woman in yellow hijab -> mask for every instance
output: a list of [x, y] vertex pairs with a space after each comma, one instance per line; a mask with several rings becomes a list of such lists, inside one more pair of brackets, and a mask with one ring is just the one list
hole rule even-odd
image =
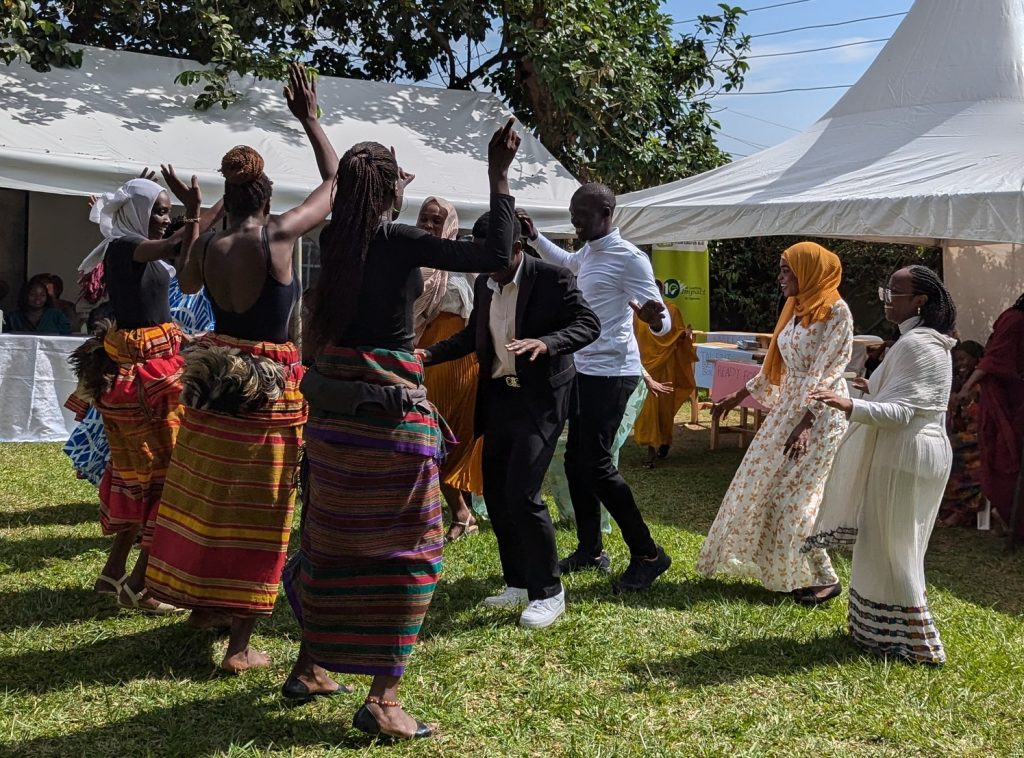
[[843, 373], [851, 358], [853, 329], [851, 313], [838, 292], [843, 269], [837, 255], [814, 243], [802, 242], [787, 249], [781, 257], [778, 280], [786, 300], [761, 372], [743, 388], [715, 405], [713, 413], [720, 418], [750, 395], [771, 411], [755, 436], [727, 492], [698, 559], [698, 572], [705, 576], [721, 573], [754, 578], [769, 590], [790, 593], [797, 602], [816, 605], [837, 596], [842, 588], [824, 549], [802, 554], [800, 549], [814, 525], [832, 462], [847, 427], [846, 415], [810, 398], [811, 393], [824, 389], [845, 397], [849, 396]]

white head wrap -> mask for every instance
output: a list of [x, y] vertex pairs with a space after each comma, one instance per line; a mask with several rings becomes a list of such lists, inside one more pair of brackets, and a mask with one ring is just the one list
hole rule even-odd
[[126, 239], [134, 241], [149, 240], [149, 225], [153, 207], [160, 193], [164, 191], [160, 185], [148, 179], [137, 178], [127, 182], [114, 192], [101, 195], [93, 206], [90, 213], [90, 221], [99, 224], [104, 239], [83, 261], [78, 268], [79, 273], [90, 273], [103, 259], [107, 248], [111, 241], [118, 239]]

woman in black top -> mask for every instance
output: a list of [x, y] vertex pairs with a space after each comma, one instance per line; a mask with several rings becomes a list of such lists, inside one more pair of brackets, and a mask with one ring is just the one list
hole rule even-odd
[[[171, 268], [165, 261], [175, 257], [185, 236], [212, 225], [220, 213], [220, 203], [201, 215], [199, 190], [194, 176], [190, 187], [177, 180], [167, 168], [164, 177], [186, 209], [186, 224], [180, 232], [163, 238], [170, 221], [171, 202], [166, 191], [149, 178], [134, 179], [95, 201], [89, 218], [98, 223], [105, 238], [79, 268], [86, 273], [103, 263], [103, 278], [116, 321], [113, 327], [87, 341], [75, 354], [80, 386], [67, 405], [82, 416], [92, 402], [102, 416], [111, 451], [110, 461], [99, 485], [103, 533], [116, 535], [108, 559], [93, 589], [118, 595], [119, 606], [153, 614], [174, 613], [177, 609], [146, 594], [144, 580], [154, 519], [179, 424], [182, 359], [179, 354], [183, 334], [170, 317], [168, 296]], [[140, 532], [143, 538], [139, 558], [130, 576], [125, 575], [128, 555]]]
[[291, 315], [299, 296], [299, 284], [292, 271], [292, 253], [296, 240], [323, 222], [328, 212], [338, 159], [318, 121], [315, 88], [300, 66], [292, 66], [286, 97], [290, 109], [302, 123], [324, 173], [322, 183], [301, 205], [278, 216], [270, 217], [271, 182], [263, 171], [263, 158], [250, 147], [235, 147], [222, 160], [228, 229], [199, 240], [185, 253], [180, 280], [183, 291], [196, 291], [204, 284], [215, 314], [215, 326], [185, 358], [182, 425], [157, 518], [147, 584], [155, 597], [193, 610], [192, 625], [202, 627], [230, 626], [231, 634], [220, 668], [233, 673], [269, 665], [268, 656], [248, 646], [256, 621], [273, 613], [286, 553], [295, 501], [295, 485], [306, 406], [299, 390], [302, 368], [298, 350], [288, 337]]
[[511, 121], [491, 139], [488, 156], [492, 222], [486, 244], [441, 239], [414, 227], [386, 222], [395, 200], [399, 169], [392, 153], [378, 143], [359, 143], [342, 157], [320, 277], [313, 291], [309, 330], [317, 356], [301, 387], [311, 407], [305, 446], [309, 475], [305, 490], [301, 549], [286, 568], [285, 586], [304, 633], [300, 656], [284, 688], [286, 695], [308, 697], [332, 692], [332, 686], [315, 675], [314, 663], [332, 671], [373, 675], [368, 697], [353, 719], [356, 729], [398, 738], [431, 736], [432, 729], [409, 716], [396, 701], [397, 689], [429, 604], [440, 568], [443, 531], [438, 465], [451, 441], [447, 426], [428, 401], [422, 383], [423, 363], [414, 353], [413, 304], [424, 288], [420, 267], [467, 272], [491, 272], [509, 265], [515, 202], [508, 194], [507, 170], [520, 144]]

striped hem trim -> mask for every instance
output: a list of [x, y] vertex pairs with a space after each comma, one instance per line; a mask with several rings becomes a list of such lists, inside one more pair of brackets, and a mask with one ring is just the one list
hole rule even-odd
[[807, 538], [799, 551], [804, 554], [816, 549], [831, 549], [851, 546], [855, 544], [858, 534], [858, 529], [853, 527], [840, 527], [835, 529], [815, 534]]
[[927, 605], [921, 606], [902, 606], [877, 602], [866, 599], [851, 587], [848, 617], [849, 631], [854, 640], [882, 655], [902, 658], [911, 662], [937, 664], [945, 662], [946, 658], [939, 634]]

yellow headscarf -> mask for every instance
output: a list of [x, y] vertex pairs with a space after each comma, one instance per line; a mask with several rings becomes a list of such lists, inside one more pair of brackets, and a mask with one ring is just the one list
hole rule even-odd
[[801, 242], [786, 249], [782, 256], [797, 277], [799, 290], [798, 295], [787, 299], [777, 323], [761, 373], [773, 384], [780, 385], [782, 379], [784, 364], [777, 342], [779, 335], [791, 320], [799, 317], [803, 326], [829, 319], [833, 305], [841, 298], [838, 290], [842, 277], [842, 267], [838, 256], [814, 242]]

